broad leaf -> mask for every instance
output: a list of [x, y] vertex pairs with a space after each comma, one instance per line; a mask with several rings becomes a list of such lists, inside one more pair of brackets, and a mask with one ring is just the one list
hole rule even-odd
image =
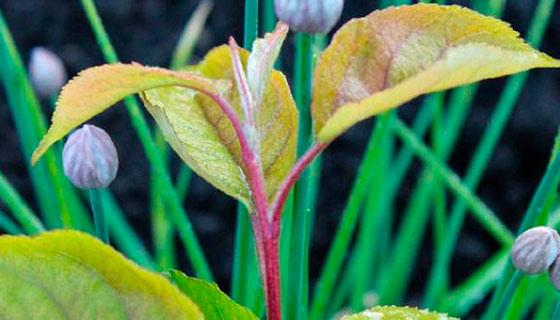
[[217, 285], [200, 279], [189, 277], [179, 271], [172, 270], [170, 274], [172, 280], [180, 290], [192, 299], [199, 307], [207, 320], [257, 320], [258, 318], [248, 309], [238, 304], [232, 300], [224, 293], [219, 289]]
[[506, 23], [458, 6], [441, 6], [429, 4], [420, 4], [377, 11], [363, 18], [350, 21], [338, 31], [329, 47], [325, 50], [318, 63], [314, 77], [314, 88], [312, 110], [316, 138], [320, 143], [332, 140], [357, 122], [399, 106], [420, 95], [470, 83], [485, 79], [498, 77], [531, 69], [559, 67], [560, 62], [530, 47]]
[[184, 72], [176, 72], [159, 68], [147, 67], [136, 64], [114, 64], [110, 65], [104, 65], [87, 69], [74, 78], [64, 87], [56, 104], [51, 126], [32, 156], [32, 162], [35, 163], [46, 151], [52, 144], [61, 139], [73, 129], [112, 106], [129, 95], [153, 88], [168, 86], [186, 86], [209, 92], [215, 92], [212, 82], [192, 73]]
[[340, 320], [380, 320], [384, 319], [399, 320], [459, 320], [456, 318], [450, 317], [444, 314], [435, 313], [424, 310], [420, 310], [416, 308], [387, 306], [378, 306], [357, 314], [342, 317]]
[[36, 237], [12, 236], [0, 236], [0, 317], [8, 319], [205, 319], [200, 310], [191, 300], [162, 276], [142, 269], [128, 260], [108, 246], [87, 234], [71, 231], [53, 231]]
[[[146, 106], [155, 119], [173, 148], [196, 172], [218, 188], [249, 205], [249, 191], [242, 169], [240, 149], [233, 127], [224, 114], [212, 101], [193, 90], [177, 87], [170, 87], [146, 91], [143, 97]], [[279, 72], [273, 71], [256, 118], [257, 133], [260, 138], [260, 156], [263, 166], [268, 197], [272, 198], [278, 186], [289, 171], [295, 160], [297, 137], [297, 112], [285, 77]], [[234, 76], [230, 49], [225, 45], [211, 51], [196, 69], [205, 77], [212, 79], [221, 95], [231, 102], [237, 116], [243, 118], [238, 91], [234, 86]], [[243, 64], [247, 62], [248, 52], [241, 49], [240, 54]]]
[[[250, 206], [249, 190], [243, 173], [238, 139], [229, 120], [218, 106], [204, 94], [221, 95], [228, 100], [241, 118], [242, 114], [239, 110], [239, 96], [234, 87], [230, 54], [227, 47], [223, 46], [212, 51], [200, 65], [187, 71], [174, 71], [158, 68], [124, 64], [106, 65], [85, 70], [63, 88], [50, 128], [32, 157], [32, 163], [36, 162], [52, 144], [59, 140], [75, 128], [129, 95], [149, 90], [143, 95], [146, 106], [161, 128], [167, 140], [182, 159], [197, 173], [219, 189]], [[260, 144], [260, 155], [266, 180], [267, 196], [272, 199], [277, 188], [295, 161], [295, 151], [297, 139], [297, 112], [286, 79], [280, 72], [274, 71], [270, 77], [256, 121]], [[249, 53], [240, 51], [244, 64]]]

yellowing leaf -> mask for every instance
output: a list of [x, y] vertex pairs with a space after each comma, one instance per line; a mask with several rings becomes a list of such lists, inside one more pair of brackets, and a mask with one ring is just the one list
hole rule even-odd
[[198, 307], [166, 279], [162, 276], [142, 269], [128, 260], [108, 246], [88, 235], [73, 231], [56, 231], [43, 234], [37, 237], [11, 236], [0, 237], [0, 310], [1, 318], [16, 319], [205, 319]]
[[363, 18], [350, 21], [337, 32], [330, 46], [325, 50], [318, 63], [314, 77], [314, 88], [312, 110], [316, 137], [319, 142], [330, 141], [358, 122], [396, 107], [420, 95], [486, 79], [498, 77], [535, 68], [555, 68], [560, 66], [560, 62], [530, 47], [505, 23], [458, 6], [441, 6], [429, 4], [419, 4], [376, 11]]
[[384, 306], [378, 306], [362, 312], [352, 315], [342, 317], [340, 320], [381, 320], [385, 319], [390, 320], [459, 320], [456, 318], [450, 317], [444, 314], [441, 314], [415, 308], [406, 307]]
[[58, 100], [51, 126], [32, 156], [32, 163], [36, 162], [52, 144], [61, 139], [73, 129], [115, 104], [127, 96], [152, 88], [168, 86], [184, 86], [208, 92], [215, 92], [211, 82], [195, 74], [187, 72], [176, 72], [159, 68], [147, 67], [136, 64], [114, 64], [90, 68], [82, 72], [64, 87]]
[[[170, 144], [183, 160], [191, 166], [195, 172], [218, 188], [250, 206], [248, 185], [242, 171], [242, 165], [239, 142], [232, 126], [224, 114], [212, 101], [193, 90], [177, 87], [171, 87], [146, 91], [143, 96], [146, 106], [157, 122]], [[278, 186], [289, 171], [295, 160], [297, 137], [297, 112], [285, 77], [279, 72], [273, 70], [256, 117], [256, 123], [260, 144], [259, 150], [264, 172], [268, 198], [272, 198]], [[232, 105], [239, 118], [244, 119], [238, 91], [234, 86], [234, 76], [230, 49], [225, 45], [211, 51], [196, 69], [204, 76], [214, 81], [216, 88]], [[241, 50], [240, 54], [243, 64], [247, 62], [248, 52]]]
[[199, 307], [207, 319], [212, 320], [257, 320], [258, 318], [248, 309], [238, 304], [221, 291], [216, 284], [187, 276], [180, 271], [172, 270], [170, 273], [170, 277], [180, 290], [193, 300]]

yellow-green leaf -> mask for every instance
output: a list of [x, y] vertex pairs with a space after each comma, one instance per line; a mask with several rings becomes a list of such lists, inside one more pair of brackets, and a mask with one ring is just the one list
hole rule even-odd
[[[224, 114], [212, 101], [193, 90], [177, 87], [169, 87], [147, 91], [143, 96], [146, 106], [157, 122], [170, 144], [183, 160], [191, 166], [193, 170], [219, 189], [249, 205], [249, 189], [243, 173], [239, 142], [235, 134], [233, 127]], [[274, 70], [271, 75], [260, 107], [256, 117], [257, 132], [260, 142], [259, 150], [264, 172], [268, 198], [273, 198], [278, 186], [289, 171], [295, 160], [297, 137], [297, 110], [293, 101], [288, 84], [283, 74]], [[216, 88], [231, 104], [239, 118], [244, 119], [238, 92], [235, 85], [230, 48], [222, 46], [211, 51], [196, 68], [202, 75], [214, 81]], [[248, 52], [241, 49], [240, 54], [244, 67], [247, 62]]]
[[0, 236], [0, 317], [8, 319], [193, 319], [205, 319], [198, 306], [166, 279], [162, 276], [142, 269], [122, 256], [110, 247], [89, 235], [73, 231], [54, 231], [34, 237], [16, 236]]
[[378, 306], [357, 314], [342, 317], [340, 320], [412, 320], [459, 320], [456, 318], [450, 317], [445, 314], [441, 314], [415, 308], [406, 307], [384, 306]]
[[193, 73], [185, 72], [176, 72], [160, 68], [142, 66], [138, 64], [114, 64], [110, 65], [104, 65], [87, 69], [69, 82], [63, 89], [57, 102], [51, 126], [33, 155], [31, 162], [35, 163], [47, 150], [51, 145], [62, 138], [73, 129], [87, 121], [96, 115], [104, 111], [129, 95], [153, 88], [168, 86], [184, 86], [209, 92], [215, 92], [212, 82]]
[[199, 307], [207, 320], [257, 320], [258, 318], [248, 309], [238, 304], [221, 291], [216, 284], [187, 276], [180, 271], [172, 270], [170, 273], [170, 277], [180, 290], [192, 299]]
[[420, 95], [486, 79], [498, 77], [535, 68], [555, 68], [560, 66], [560, 62], [530, 47], [506, 23], [458, 6], [442, 6], [430, 4], [395, 7], [375, 12], [363, 18], [352, 20], [339, 30], [319, 60], [314, 77], [314, 87], [312, 112], [316, 137], [319, 142], [330, 141], [358, 122], [396, 107]]

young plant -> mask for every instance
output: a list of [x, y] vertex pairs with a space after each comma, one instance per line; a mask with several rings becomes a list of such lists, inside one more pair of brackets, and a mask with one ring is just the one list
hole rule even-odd
[[252, 52], [240, 49], [232, 38], [228, 45], [212, 49], [201, 63], [185, 71], [175, 71], [135, 64], [112, 64], [86, 69], [65, 86], [59, 98], [50, 129], [33, 155], [32, 162], [37, 162], [50, 146], [75, 128], [129, 95], [139, 93], [147, 110], [154, 118], [168, 142], [185, 163], [195, 172], [217, 188], [242, 202], [250, 213], [266, 297], [268, 318], [274, 320], [281, 319], [279, 256], [280, 221], [282, 210], [291, 189], [307, 166], [336, 138], [358, 122], [395, 108], [423, 94], [537, 68], [557, 68], [560, 62], [530, 47], [507, 24], [461, 7], [420, 4], [376, 11], [363, 18], [350, 21], [339, 30], [318, 61], [314, 75], [312, 110], [314, 142], [307, 152], [296, 161], [298, 114], [285, 76], [272, 68], [288, 32], [288, 25], [280, 22], [275, 31], [254, 42]]

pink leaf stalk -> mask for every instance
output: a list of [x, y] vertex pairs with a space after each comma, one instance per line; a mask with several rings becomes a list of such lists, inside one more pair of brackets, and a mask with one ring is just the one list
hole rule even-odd
[[202, 91], [201, 92], [211, 98], [221, 109], [230, 121], [239, 140], [242, 159], [242, 167], [251, 191], [252, 208], [251, 216], [260, 269], [266, 294], [267, 311], [269, 320], [281, 320], [281, 303], [279, 253], [280, 217], [289, 192], [307, 166], [326, 148], [327, 144], [316, 144], [295, 164], [291, 171], [281, 184], [273, 203], [270, 207], [267, 199], [264, 176], [258, 150], [258, 139], [247, 135], [257, 134], [255, 130], [247, 130], [247, 128], [254, 128], [254, 120], [252, 115], [253, 101], [247, 82], [246, 75], [239, 56], [239, 48], [234, 40], [230, 38], [230, 46], [232, 53], [232, 61], [236, 82], [241, 99], [245, 117], [245, 124], [241, 121], [227, 100], [215, 93]]

